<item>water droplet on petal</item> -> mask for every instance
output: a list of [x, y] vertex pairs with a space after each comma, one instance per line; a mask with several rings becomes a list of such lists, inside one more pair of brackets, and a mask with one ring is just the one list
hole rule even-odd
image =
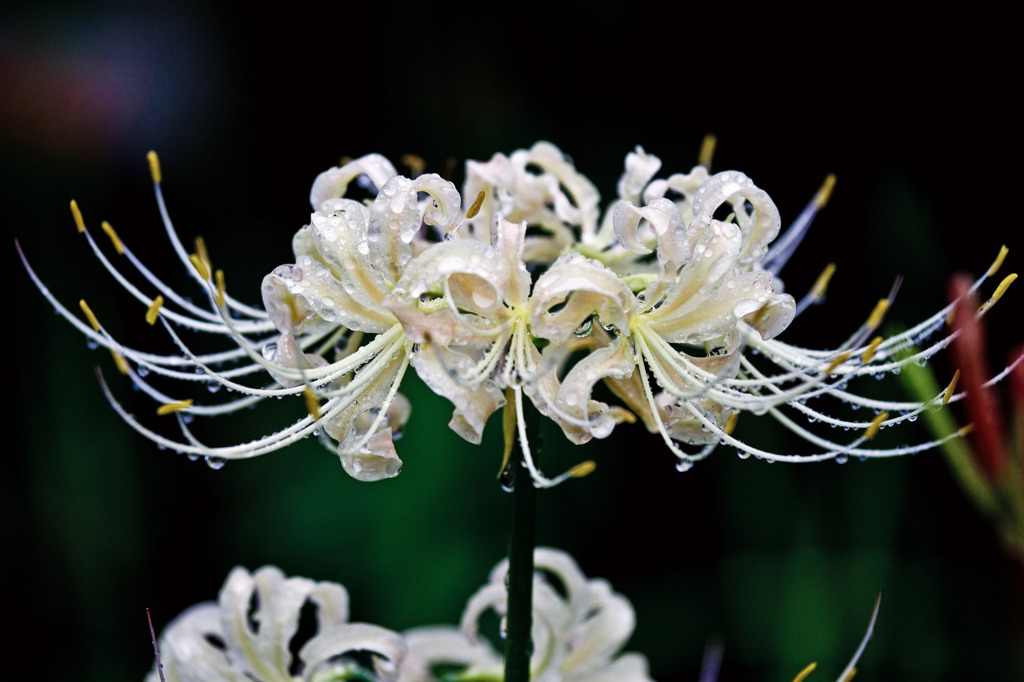
[[222, 458], [214, 457], [210, 456], [206, 456], [205, 461], [208, 467], [214, 470], [218, 470], [223, 468], [226, 463], [226, 459]]
[[515, 485], [515, 473], [513, 470], [512, 461], [510, 460], [501, 472], [499, 478], [499, 482], [502, 489], [506, 492], [513, 492]]

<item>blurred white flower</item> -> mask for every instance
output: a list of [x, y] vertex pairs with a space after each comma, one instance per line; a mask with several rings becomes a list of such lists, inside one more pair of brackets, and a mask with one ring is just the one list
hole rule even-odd
[[[620, 653], [635, 628], [635, 615], [631, 604], [604, 580], [588, 580], [571, 557], [562, 551], [548, 548], [536, 548], [534, 561], [536, 570], [533, 589], [531, 680], [535, 682], [651, 682], [646, 659], [639, 653]], [[435, 670], [447, 670], [446, 680], [503, 680], [503, 659], [479, 633], [480, 618], [492, 610], [504, 619], [508, 596], [506, 579], [508, 566], [507, 559], [494, 568], [487, 584], [471, 597], [464, 612], [460, 629], [445, 627], [420, 628], [404, 633], [408, 652], [402, 663], [400, 682], [431, 682], [437, 679]]]
[[[234, 569], [223, 586], [217, 603], [203, 603], [186, 610], [163, 631], [158, 642], [164, 679], [168, 682], [321, 682], [351, 678], [361, 675], [362, 679], [395, 680], [405, 650], [400, 634], [373, 625], [348, 622], [348, 594], [342, 586], [298, 577], [286, 578], [277, 567], [266, 566], [251, 574], [240, 566]], [[160, 682], [159, 671], [154, 667], [146, 682]], [[307, 633], [310, 615], [316, 628]]]
[[[198, 604], [179, 615], [160, 635], [157, 646], [166, 682], [325, 682], [329, 680], [358, 679], [385, 682], [452, 682], [459, 680], [503, 680], [503, 659], [478, 632], [479, 619], [490, 609], [504, 616], [507, 594], [505, 579], [508, 565], [505, 560], [494, 569], [487, 584], [469, 600], [460, 626], [421, 627], [400, 634], [375, 625], [348, 622], [349, 596], [342, 585], [296, 577], [286, 578], [278, 568], [268, 565], [251, 574], [240, 566], [231, 571], [217, 602]], [[636, 625], [632, 605], [602, 580], [588, 580], [569, 555], [554, 549], [538, 548], [535, 552], [536, 574], [534, 584], [532, 681], [537, 682], [650, 682], [645, 657], [634, 653], [620, 653]], [[158, 682], [159, 676], [155, 666], [146, 682]]]

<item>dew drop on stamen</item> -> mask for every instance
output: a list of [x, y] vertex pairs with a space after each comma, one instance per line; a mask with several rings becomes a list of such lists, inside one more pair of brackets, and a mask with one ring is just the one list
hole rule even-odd
[[210, 469], [216, 470], [220, 470], [224, 467], [226, 463], [226, 459], [222, 458], [214, 457], [210, 456], [206, 456], [205, 461], [207, 465]]
[[503, 490], [510, 493], [514, 491], [515, 483], [515, 476], [511, 460], [499, 474], [499, 482], [502, 489]]
[[848, 455], [844, 454], [839, 454], [835, 456], [834, 460], [836, 463], [841, 465], [846, 463], [848, 460]]

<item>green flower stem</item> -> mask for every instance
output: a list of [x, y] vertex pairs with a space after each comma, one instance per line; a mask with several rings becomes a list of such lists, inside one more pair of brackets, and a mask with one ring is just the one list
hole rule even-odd
[[[529, 471], [524, 464], [521, 444], [517, 440], [508, 465], [511, 469], [513, 485], [512, 496], [512, 518], [509, 554], [508, 592], [505, 650], [505, 682], [529, 682], [532, 647], [531, 631], [536, 514], [536, 489]], [[535, 462], [539, 451], [539, 412], [528, 402], [524, 401], [524, 415], [527, 434]]]

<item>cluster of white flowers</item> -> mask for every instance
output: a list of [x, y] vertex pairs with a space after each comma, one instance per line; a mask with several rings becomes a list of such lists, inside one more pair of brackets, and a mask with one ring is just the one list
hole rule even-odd
[[[658, 177], [662, 162], [639, 147], [627, 155], [616, 198], [602, 210], [598, 192], [557, 147], [543, 141], [526, 150], [467, 164], [464, 191], [434, 173], [405, 177], [382, 155], [363, 156], [320, 174], [311, 188], [311, 220], [293, 237], [294, 262], [277, 268], [262, 281], [263, 309], [246, 306], [227, 294], [223, 272], [213, 268], [201, 238], [191, 254], [182, 243], [165, 208], [157, 155], [149, 154], [156, 196], [169, 242], [209, 302], [198, 306], [147, 268], [106, 223], [102, 225], [118, 255], [112, 259], [90, 233], [75, 201], [71, 212], [97, 258], [123, 288], [144, 306], [149, 324], [161, 323], [178, 350], [162, 356], [126, 346], [112, 337], [82, 300], [83, 319], [62, 305], [21, 256], [36, 286], [70, 324], [113, 354], [119, 369], [158, 404], [158, 415], [174, 415], [182, 436], [169, 438], [126, 411], [100, 377], [108, 401], [128, 424], [159, 445], [213, 465], [274, 451], [315, 434], [338, 453], [347, 473], [368, 482], [398, 475], [402, 464], [393, 443], [410, 417], [411, 406], [398, 390], [410, 365], [430, 389], [455, 405], [450, 428], [477, 444], [492, 413], [505, 406], [507, 435], [515, 431], [535, 486], [549, 486], [593, 468], [587, 461], [552, 479], [543, 475], [531, 457], [524, 413], [527, 399], [575, 444], [608, 436], [618, 424], [638, 421], [662, 438], [683, 471], [724, 443], [746, 456], [778, 461], [814, 461], [912, 454], [962, 434], [891, 448], [870, 443], [879, 430], [913, 420], [923, 411], [963, 398], [951, 384], [922, 401], [903, 402], [866, 397], [855, 391], [853, 380], [898, 371], [947, 347], [957, 331], [938, 335], [957, 301], [902, 333], [887, 337], [875, 335], [899, 288], [895, 286], [837, 348], [816, 350], [786, 344], [777, 338], [809, 305], [821, 301], [834, 268], [831, 264], [799, 303], [777, 277], [831, 192], [831, 177], [785, 233], [773, 200], [741, 172], [710, 173], [710, 151], [690, 172]], [[217, 603], [193, 607], [168, 627], [159, 643], [168, 680], [365, 680], [502, 680], [502, 658], [478, 633], [480, 616], [491, 610], [506, 616], [508, 563], [502, 563], [468, 604], [460, 628], [425, 628], [402, 633], [348, 621], [348, 597], [342, 586], [286, 577], [276, 568], [232, 572]], [[534, 554], [531, 678], [540, 682], [648, 682], [646, 659], [619, 653], [634, 628], [633, 608], [604, 581], [586, 579], [569, 556], [543, 548]], [[306, 414], [294, 423], [251, 442], [227, 446], [203, 443], [189, 427], [193, 417], [228, 414], [271, 397], [302, 397]], [[732, 435], [742, 413], [769, 416], [810, 445], [811, 452], [771, 453]], [[202, 385], [229, 398], [201, 403], [166, 394], [158, 385], [165, 379]], [[214, 353], [196, 353], [181, 331], [227, 338], [231, 347]], [[987, 272], [959, 294], [968, 298], [998, 271], [1006, 255], [1005, 246]], [[1016, 276], [1005, 277], [975, 316], [990, 310]], [[316, 615], [314, 633], [299, 627], [309, 608]], [[871, 632], [872, 626], [842, 679], [847, 679]], [[115, 259], [124, 258], [137, 275], [128, 277]], [[874, 416], [857, 419], [857, 407]]]
[[[240, 567], [231, 572], [216, 603], [199, 604], [181, 614], [163, 632], [158, 643], [163, 675], [166, 682], [326, 682], [357, 679], [369, 682], [502, 681], [502, 658], [479, 632], [479, 617], [490, 609], [505, 612], [507, 561], [494, 568], [490, 581], [469, 600], [460, 626], [432, 626], [399, 633], [374, 625], [349, 622], [348, 593], [342, 585], [286, 576], [277, 568], [269, 565], [252, 574]], [[555, 549], [538, 548], [535, 552], [536, 572], [534, 586], [532, 679], [536, 682], [651, 682], [645, 657], [634, 653], [619, 654], [634, 629], [635, 618], [631, 604], [602, 580], [588, 580], [570, 556]], [[154, 668], [146, 682], [160, 682], [160, 671]], [[315, 629], [308, 621], [306, 614], [315, 614]]]
[[[337, 451], [347, 472], [362, 481], [394, 477], [402, 467], [393, 442], [411, 413], [398, 387], [410, 364], [430, 389], [454, 403], [451, 429], [470, 442], [479, 442], [489, 416], [510, 402], [527, 464], [537, 485], [546, 486], [590, 469], [589, 463], [549, 480], [532, 464], [523, 421], [524, 395], [576, 445], [608, 436], [618, 423], [639, 420], [662, 437], [684, 470], [722, 444], [768, 460], [812, 461], [907, 454], [932, 447], [941, 441], [873, 448], [869, 442], [880, 429], [911, 421], [924, 409], [960, 398], [951, 386], [926, 402], [901, 402], [863, 397], [850, 387], [851, 379], [897, 371], [908, 362], [921, 362], [950, 343], [950, 335], [928, 341], [944, 324], [951, 305], [902, 333], [886, 338], [874, 335], [894, 297], [896, 286], [837, 349], [814, 350], [792, 346], [776, 338], [807, 306], [822, 299], [832, 266], [798, 304], [776, 277], [830, 193], [829, 181], [781, 238], [779, 212], [768, 195], [740, 172], [709, 173], [707, 160], [687, 173], [658, 178], [661, 161], [639, 148], [627, 155], [616, 198], [602, 213], [596, 189], [553, 144], [541, 142], [528, 149], [467, 164], [464, 192], [434, 173], [405, 178], [381, 155], [368, 155], [321, 173], [311, 188], [311, 221], [293, 237], [294, 263], [279, 267], [263, 280], [263, 310], [243, 305], [225, 292], [223, 275], [212, 268], [201, 241], [190, 255], [171, 224], [162, 195], [158, 161], [150, 156], [159, 208], [173, 247], [208, 296], [209, 307], [195, 306], [146, 268], [104, 222], [115, 246], [156, 290], [151, 296], [127, 280], [93, 239], [73, 202], [76, 222], [102, 263], [146, 308], [149, 322], [161, 321], [181, 352], [159, 356], [124, 346], [108, 334], [82, 302], [88, 325], [61, 305], [30, 270], [37, 285], [62, 314], [94, 342], [109, 349], [132, 381], [178, 419], [183, 439], [168, 438], [131, 415], [103, 388], [125, 421], [158, 444], [214, 464], [259, 455], [316, 434]], [[202, 443], [187, 426], [192, 416], [223, 415], [266, 398], [304, 395], [309, 414], [292, 425], [251, 442], [221, 447]], [[733, 436], [733, 427], [742, 413], [770, 416], [811, 445], [812, 452], [771, 453]], [[166, 394], [150, 382], [153, 375], [227, 388], [236, 398], [203, 405]], [[195, 354], [176, 329], [226, 336], [232, 347], [220, 353]], [[1006, 249], [970, 290], [977, 290], [1002, 262]], [[873, 414], [865, 419], [834, 409], [844, 404]], [[603, 383], [616, 405], [595, 397], [595, 387]], [[348, 198], [359, 187], [369, 199]]]

